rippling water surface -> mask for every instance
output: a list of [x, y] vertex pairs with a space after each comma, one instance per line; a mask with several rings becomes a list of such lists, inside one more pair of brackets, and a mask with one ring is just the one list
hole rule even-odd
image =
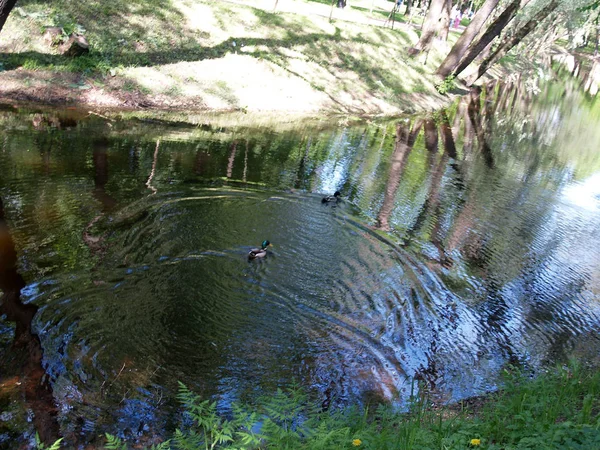
[[[0, 111], [0, 289], [2, 296], [0, 331], [0, 446], [29, 439], [23, 432], [28, 417], [43, 437], [63, 436], [81, 446], [107, 431], [134, 439], [172, 429], [180, 418], [174, 397], [178, 380], [215, 399], [225, 411], [235, 399], [250, 400], [296, 380], [326, 406], [387, 400], [403, 407], [417, 381], [440, 401], [452, 401], [496, 388], [500, 371], [509, 363], [536, 370], [573, 357], [597, 364], [600, 342], [600, 107], [569, 87], [550, 84], [534, 99], [515, 86], [496, 87], [468, 96], [444, 112], [385, 123], [286, 128], [172, 124], [164, 121], [116, 120], [64, 112]], [[246, 254], [266, 238], [274, 244], [264, 260], [247, 261]], [[343, 200], [322, 204], [321, 198], [339, 189]]]

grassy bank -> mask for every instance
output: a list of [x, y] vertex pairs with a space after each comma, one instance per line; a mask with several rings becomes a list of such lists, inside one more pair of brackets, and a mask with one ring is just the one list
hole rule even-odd
[[[274, 12], [275, 1], [249, 0], [241, 3], [203, 0], [141, 0], [98, 2], [89, 0], [42, 2], [21, 0], [13, 11], [0, 36], [0, 99], [6, 101], [25, 100], [44, 103], [82, 105], [104, 108], [145, 108], [203, 110], [278, 111], [306, 114], [329, 112], [351, 115], [377, 115], [435, 109], [448, 101], [437, 93], [429, 74], [442, 55], [433, 52], [426, 58], [408, 59], [406, 51], [418, 39], [417, 29], [409, 24], [384, 25], [392, 3], [385, 1], [357, 0], [344, 9], [331, 8], [328, 2], [293, 0], [281, 0]], [[57, 49], [43, 39], [43, 29], [48, 26], [62, 27], [65, 32], [80, 31], [89, 40], [91, 52], [75, 59], [59, 55]], [[449, 41], [457, 39], [453, 31]]]
[[[487, 396], [469, 400], [457, 405], [433, 408], [425, 396], [416, 396], [408, 413], [397, 414], [385, 406], [363, 410], [352, 408], [332, 413], [311, 405], [301, 390], [291, 389], [265, 398], [254, 408], [234, 407], [231, 417], [225, 418], [216, 413], [215, 403], [202, 400], [183, 386], [179, 397], [186, 411], [187, 421], [168, 441], [154, 443], [154, 448], [191, 449], [205, 448], [272, 449], [406, 449], [587, 449], [600, 448], [600, 372], [573, 365], [544, 373], [534, 378], [514, 369], [506, 370], [503, 389]], [[130, 448], [124, 440], [107, 434], [106, 448], [115, 449]]]

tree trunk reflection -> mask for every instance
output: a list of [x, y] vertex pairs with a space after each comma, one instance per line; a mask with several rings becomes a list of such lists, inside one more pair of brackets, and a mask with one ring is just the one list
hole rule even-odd
[[[17, 256], [13, 241], [6, 222], [3, 203], [0, 198], [0, 289], [2, 293], [0, 308], [0, 315], [6, 315], [6, 320], [16, 323], [15, 334], [12, 348], [16, 361], [22, 362], [22, 367], [14, 369], [27, 405], [33, 412], [33, 423], [42, 441], [46, 444], [52, 444], [59, 436], [59, 426], [57, 420], [57, 411], [51, 387], [46, 373], [42, 365], [43, 351], [38, 335], [32, 332], [32, 321], [39, 307], [33, 304], [23, 304], [20, 299], [21, 291], [27, 284], [17, 270]], [[4, 374], [0, 380], [9, 378], [8, 374]]]
[[491, 149], [487, 142], [485, 129], [482, 124], [482, 118], [480, 105], [481, 99], [481, 89], [477, 88], [473, 88], [470, 92], [469, 97], [468, 112], [471, 123], [473, 125], [479, 146], [479, 150], [484, 158], [486, 165], [490, 168], [494, 168], [494, 160]]
[[390, 231], [389, 218], [394, 208], [395, 198], [406, 163], [421, 125], [421, 122], [416, 122], [411, 132], [409, 122], [402, 121], [397, 125], [394, 151], [391, 158], [391, 164], [390, 168], [382, 206], [377, 217], [376, 228], [387, 231]]

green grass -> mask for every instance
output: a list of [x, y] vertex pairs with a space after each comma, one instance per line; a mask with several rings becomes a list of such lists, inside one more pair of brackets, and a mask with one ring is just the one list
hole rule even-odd
[[[114, 0], [110, 2], [93, 2], [89, 1], [75, 2], [60, 0], [48, 3], [42, 3], [31, 0], [21, 0], [9, 18], [8, 25], [13, 24], [13, 28], [8, 27], [2, 32], [4, 37], [25, 31], [27, 36], [34, 36], [35, 41], [28, 52], [15, 52], [9, 56], [9, 69], [16, 65], [23, 66], [24, 62], [36, 59], [37, 68], [72, 71], [102, 71], [106, 64], [137, 65], [144, 62], [132, 47], [137, 39], [143, 38], [149, 50], [160, 53], [174, 50], [172, 46], [173, 40], [169, 35], [174, 36], [179, 47], [185, 47], [195, 41], [194, 36], [181, 25], [183, 16], [168, 0]], [[87, 59], [85, 67], [75, 61], [82, 58], [64, 58], [50, 52], [42, 52], [41, 33], [47, 25], [61, 27], [66, 35], [75, 32], [83, 33], [87, 37], [92, 51]]]
[[[330, 0], [306, 0], [307, 2], [318, 3], [327, 5], [331, 5], [332, 3], [332, 1]], [[337, 0], [335, 0], [335, 7], [337, 4]]]
[[[492, 450], [509, 449], [589, 449], [600, 448], [600, 372], [582, 368], [575, 364], [540, 374], [534, 378], [517, 369], [506, 369], [503, 388], [494, 394], [450, 406], [433, 408], [425, 395], [414, 396], [407, 412], [399, 413], [384, 405], [375, 405], [365, 408], [352, 407], [336, 411], [324, 411], [296, 386], [261, 399], [252, 407], [234, 406], [232, 413], [225, 417], [217, 412], [216, 403], [201, 398], [181, 384], [178, 397], [185, 411], [187, 425], [180, 428], [158, 448], [167, 449], [316, 449], [349, 449], [353, 448], [402, 450], [423, 449], [463, 449], [476, 448]], [[116, 437], [107, 435], [106, 449], [127, 449], [126, 443]]]
[[[373, 17], [386, 20], [388, 19], [393, 8], [393, 3], [390, 3], [390, 7], [389, 10], [373, 9], [372, 13]], [[396, 22], [402, 23], [406, 23], [406, 16], [401, 11], [396, 11], [394, 18]], [[365, 14], [369, 14], [371, 8], [368, 8], [353, 6], [353, 9], [364, 12]]]
[[[135, 103], [137, 95], [147, 96], [149, 104], [162, 105], [165, 92], [173, 99], [170, 106], [180, 101], [185, 105], [206, 103], [207, 107], [237, 108], [237, 98], [249, 96], [249, 110], [261, 109], [260, 98], [254, 94], [263, 87], [258, 71], [262, 70], [266, 76], [276, 78], [293, 89], [303, 85], [313, 87], [315, 96], [306, 101], [317, 105], [326, 105], [337, 113], [360, 115], [407, 112], [431, 107], [432, 100], [441, 106], [445, 101], [436, 91], [431, 74], [442, 59], [440, 51], [431, 51], [424, 66], [423, 58], [410, 58], [407, 53], [419, 37], [417, 27], [399, 24], [393, 29], [381, 26], [390, 11], [374, 10], [374, 14], [381, 19], [378, 24], [332, 20], [316, 12], [323, 8], [313, 2], [296, 2], [302, 6], [296, 13], [266, 10], [242, 4], [201, 0], [116, 0], [109, 2], [56, 0], [52, 2], [20, 0], [3, 29], [0, 47], [0, 70], [7, 72], [22, 69], [33, 70], [30, 97], [38, 96], [48, 77], [67, 80], [65, 86], [81, 75], [94, 85], [97, 80], [105, 85], [104, 92], [95, 97], [110, 96], [113, 102], [123, 91]], [[90, 54], [76, 58], [65, 57], [43, 40], [41, 31], [48, 26], [61, 26], [66, 34], [72, 31], [83, 32], [90, 45]], [[220, 74], [231, 89], [219, 89], [211, 75], [211, 69]], [[238, 83], [234, 73], [244, 71], [247, 65], [253, 77]], [[372, 18], [367, 8], [352, 8], [352, 14]], [[176, 89], [183, 79], [189, 79], [183, 89]], [[449, 43], [457, 39], [456, 33], [450, 33]], [[75, 93], [75, 101], [89, 101]], [[413, 22], [422, 21], [423, 17], [414, 15]], [[10, 74], [17, 80], [25, 79], [18, 74]], [[397, 19], [402, 22], [406, 18], [398, 13]], [[284, 100], [277, 107], [285, 109]]]
[[596, 47], [594, 43], [588, 42], [585, 46], [579, 47], [574, 50], [578, 53], [589, 55], [594, 55], [596, 51]]

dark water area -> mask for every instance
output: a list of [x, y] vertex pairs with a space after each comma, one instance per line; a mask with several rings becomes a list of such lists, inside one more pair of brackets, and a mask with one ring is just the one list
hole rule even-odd
[[[181, 421], [181, 410], [175, 398], [179, 380], [226, 411], [234, 401], [250, 401], [295, 381], [326, 407], [387, 401], [403, 408], [417, 385], [439, 402], [450, 402], [496, 389], [503, 369], [512, 363], [535, 372], [572, 358], [597, 366], [600, 342], [600, 105], [568, 84], [547, 83], [535, 97], [522, 85], [493, 86], [467, 96], [445, 111], [389, 122], [288, 128], [173, 124], [156, 120], [119, 120], [73, 111], [0, 110], [0, 293], [0, 448], [28, 447], [36, 430], [47, 443], [62, 435], [71, 447], [94, 446], [105, 431], [142, 443], [171, 432]], [[248, 261], [247, 253], [267, 238], [273, 245], [265, 259]], [[339, 189], [343, 200], [322, 203], [322, 198]]]

